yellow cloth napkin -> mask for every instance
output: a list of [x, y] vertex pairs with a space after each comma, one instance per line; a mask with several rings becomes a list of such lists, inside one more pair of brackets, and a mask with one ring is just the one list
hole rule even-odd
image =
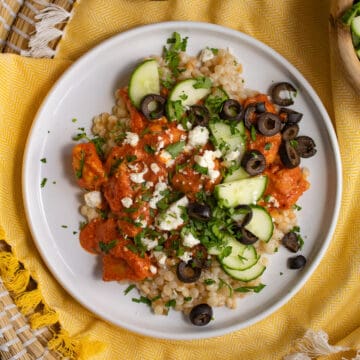
[[[344, 80], [340, 65], [332, 54], [328, 34], [328, 19], [330, 8], [330, 0], [315, 1], [311, 0], [177, 0], [154, 1], [148, 0], [81, 0], [76, 4], [55, 58], [50, 60], [22, 58], [15, 55], [0, 55], [0, 129], [1, 133], [0, 154], [0, 225], [4, 228], [8, 242], [14, 246], [17, 255], [39, 282], [41, 290], [49, 306], [58, 312], [62, 325], [74, 336], [87, 335], [92, 339], [108, 343], [106, 350], [93, 358], [101, 359], [280, 359], [291, 351], [292, 342], [296, 339], [302, 337], [307, 329], [324, 330], [328, 333], [332, 344], [339, 344], [355, 349], [360, 348], [360, 314], [359, 249], [360, 223], [357, 209], [360, 202], [360, 164], [358, 160], [360, 149], [360, 119], [359, 98]], [[271, 46], [296, 66], [310, 82], [320, 96], [332, 119], [338, 135], [344, 170], [344, 191], [342, 208], [335, 235], [323, 260], [311, 278], [292, 300], [271, 316], [248, 328], [217, 338], [182, 342], [147, 338], [113, 326], [95, 317], [68, 295], [50, 274], [36, 250], [25, 220], [21, 189], [21, 166], [26, 137], [40, 103], [53, 84], [70, 63], [103, 40], [117, 33], [144, 24], [170, 20], [183, 20], [204, 21], [223, 25], [246, 33]]]

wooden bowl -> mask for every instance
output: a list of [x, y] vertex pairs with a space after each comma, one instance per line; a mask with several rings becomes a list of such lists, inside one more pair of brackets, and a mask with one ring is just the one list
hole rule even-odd
[[351, 0], [333, 0], [330, 17], [330, 22], [331, 30], [333, 33], [332, 41], [336, 41], [336, 45], [335, 47], [343, 65], [347, 79], [357, 92], [360, 94], [360, 61], [357, 56], [354, 49], [349, 26], [342, 23], [341, 18], [345, 11], [351, 7], [354, 2]]

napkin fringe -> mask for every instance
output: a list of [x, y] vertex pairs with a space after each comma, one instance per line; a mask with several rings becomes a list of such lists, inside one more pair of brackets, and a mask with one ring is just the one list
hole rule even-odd
[[35, 17], [36, 22], [35, 27], [35, 33], [30, 38], [28, 46], [29, 50], [22, 50], [20, 55], [36, 58], [51, 58], [55, 55], [55, 51], [49, 45], [50, 42], [57, 39], [63, 35], [64, 31], [57, 28], [56, 26], [61, 24], [70, 19], [71, 15], [72, 14], [60, 6], [55, 4], [50, 4], [43, 0], [33, 0], [40, 5], [45, 6]]
[[[50, 331], [52, 335], [47, 344], [48, 349], [53, 351], [65, 358], [73, 360], [85, 360], [105, 350], [105, 344], [97, 341], [92, 341], [85, 337], [73, 337], [60, 325], [58, 314], [47, 305], [41, 293], [37, 283], [22, 263], [18, 261], [12, 250], [10, 245], [4, 240], [5, 236], [3, 229], [0, 228], [0, 280], [11, 295], [15, 304], [22, 314], [26, 316], [31, 328], [35, 330], [47, 327]], [[0, 327], [0, 334], [2, 329]]]
[[302, 338], [296, 340], [294, 344], [295, 351], [297, 351], [283, 357], [283, 360], [310, 360], [317, 357], [322, 356], [333, 354], [350, 350], [350, 348], [342, 346], [334, 346], [329, 344], [329, 338], [327, 333], [321, 330], [316, 331], [309, 329]]

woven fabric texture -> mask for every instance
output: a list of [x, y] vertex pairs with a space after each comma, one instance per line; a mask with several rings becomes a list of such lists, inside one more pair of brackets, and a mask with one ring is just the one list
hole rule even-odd
[[[360, 150], [360, 122], [359, 98], [344, 80], [341, 66], [331, 46], [333, 40], [329, 33], [328, 20], [332, 1], [292, 0], [281, 1], [273, 0], [175, 0], [161, 1], [139, 0], [80, 0], [73, 9], [72, 16], [58, 45], [55, 59], [32, 59], [4, 53], [0, 57], [0, 123], [2, 138], [0, 145], [0, 223], [6, 233], [6, 239], [14, 248], [18, 257], [32, 274], [36, 274], [36, 279], [49, 307], [57, 311], [61, 324], [74, 336], [85, 336], [107, 343], [106, 350], [93, 359], [262, 359], [279, 359], [291, 352], [293, 340], [303, 336], [307, 329], [322, 329], [328, 333], [331, 343], [356, 349], [360, 348], [360, 297], [358, 240], [360, 228], [356, 209], [360, 200], [360, 166], [356, 156]], [[328, 111], [336, 130], [340, 145], [344, 174], [344, 191], [340, 216], [336, 231], [329, 248], [315, 273], [297, 295], [278, 311], [266, 319], [246, 329], [217, 338], [182, 342], [147, 338], [113, 326], [95, 317], [80, 305], [65, 292], [48, 271], [36, 250], [25, 221], [21, 190], [21, 165], [26, 138], [37, 110], [49, 89], [70, 64], [95, 45], [115, 34], [140, 25], [170, 20], [189, 20], [215, 23], [241, 31], [258, 39], [272, 47], [296, 66], [316, 90]], [[344, 355], [348, 359], [355, 357], [355, 350], [348, 353], [325, 358], [340, 360]]]

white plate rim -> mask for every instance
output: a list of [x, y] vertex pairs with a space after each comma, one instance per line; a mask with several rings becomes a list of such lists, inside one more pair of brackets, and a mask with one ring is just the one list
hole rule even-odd
[[315, 271], [329, 246], [334, 233], [340, 211], [342, 191], [342, 169], [340, 153], [335, 131], [326, 110], [319, 97], [305, 78], [291, 63], [269, 46], [246, 34], [223, 26], [203, 22], [181, 21], [170, 21], [140, 26], [113, 36], [93, 48], [83, 55], [68, 68], [55, 83], [43, 101], [37, 113], [30, 129], [25, 148], [22, 167], [22, 191], [27, 221], [36, 246], [43, 260], [55, 278], [68, 293], [77, 301], [86, 308], [101, 318], [111, 323], [142, 335], [165, 339], [184, 340], [195, 339], [183, 335], [169, 334], [159, 331], [140, 329], [129, 324], [121, 324], [105, 314], [101, 313], [85, 301], [58, 276], [57, 271], [47, 257], [40, 244], [36, 239], [37, 230], [32, 220], [30, 205], [31, 201], [27, 185], [29, 166], [29, 159], [32, 143], [32, 139], [36, 131], [37, 121], [45, 110], [47, 102], [56, 92], [62, 81], [77, 71], [84, 61], [90, 57], [94, 57], [99, 52], [115, 43], [119, 37], [124, 37], [159, 29], [173, 31], [178, 27], [191, 26], [191, 30], [202, 29], [209, 29], [241, 38], [276, 58], [291, 71], [314, 100], [325, 122], [326, 128], [333, 151], [336, 170], [336, 181], [337, 185], [331, 225], [327, 232], [326, 238], [319, 250], [317, 256], [304, 271], [301, 279], [287, 294], [264, 311], [251, 319], [240, 324], [228, 327], [224, 331], [212, 330], [199, 334], [196, 338], [209, 338], [225, 334], [245, 328], [256, 323], [272, 314], [288, 302], [304, 285]]

